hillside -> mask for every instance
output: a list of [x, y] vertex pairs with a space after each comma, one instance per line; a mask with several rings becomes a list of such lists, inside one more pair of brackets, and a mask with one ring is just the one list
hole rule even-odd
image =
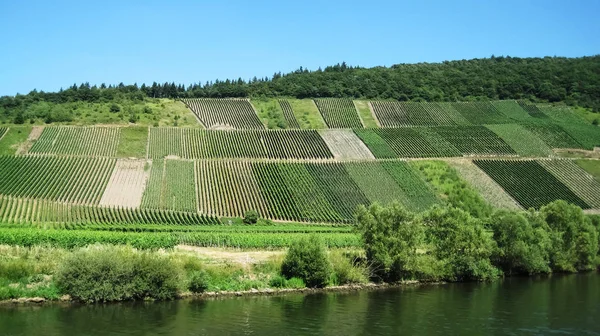
[[[567, 107], [510, 100], [466, 103], [424, 103], [375, 100], [325, 99], [288, 99], [184, 99], [178, 103], [188, 107], [189, 127], [105, 126], [38, 126], [10, 125], [0, 128], [0, 223], [6, 244], [37, 240], [76, 245], [95, 240], [149, 241], [135, 244], [158, 244], [178, 242], [202, 246], [268, 247], [285, 246], [306, 232], [318, 232], [332, 246], [355, 246], [360, 243], [347, 225], [353, 223], [355, 209], [360, 205], [398, 203], [413, 211], [422, 211], [434, 205], [449, 203], [473, 213], [489, 214], [492, 208], [520, 209], [537, 208], [557, 199], [567, 200], [592, 213], [600, 211], [600, 183], [596, 178], [599, 165], [600, 130]], [[222, 226], [217, 224], [237, 224], [248, 211], [256, 211], [262, 220], [258, 226]], [[123, 236], [108, 231], [135, 231]], [[321, 120], [317, 130], [311, 120]]]
[[[536, 58], [497, 57], [436, 63], [400, 64], [389, 67], [362, 68], [348, 66], [344, 63], [313, 71], [301, 68], [286, 74], [276, 73], [270, 78], [241, 79], [188, 84], [164, 83], [143, 84], [91, 85], [87, 83], [72, 86], [58, 92], [45, 92], [34, 90], [24, 95], [0, 97], [0, 123], [50, 123], [107, 124], [137, 122], [146, 125], [174, 125], [185, 126], [191, 120], [181, 113], [181, 106], [172, 100], [178, 98], [221, 98], [246, 97], [257, 99], [262, 97], [313, 98], [347, 98], [371, 100], [392, 100], [422, 102], [444, 102], [510, 100], [527, 100], [532, 102], [559, 103], [582, 108], [581, 113], [600, 111], [600, 55], [578, 58], [547, 57]], [[590, 114], [589, 122], [598, 119], [598, 114]], [[316, 126], [323, 122], [309, 120]]]

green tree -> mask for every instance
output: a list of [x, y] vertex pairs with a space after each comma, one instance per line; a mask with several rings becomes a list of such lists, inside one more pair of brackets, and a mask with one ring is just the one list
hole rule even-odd
[[361, 234], [368, 263], [371, 265], [373, 274], [386, 281], [396, 281], [407, 278], [415, 278], [418, 272], [417, 259], [417, 249], [422, 246], [425, 237], [424, 228], [421, 223], [415, 220], [415, 215], [407, 210], [398, 203], [394, 203], [388, 207], [382, 207], [376, 204], [367, 208], [362, 206], [357, 209], [357, 224], [356, 228]]
[[325, 247], [320, 239], [316, 235], [312, 235], [308, 238], [304, 238], [292, 244], [287, 253], [281, 267], [281, 273], [288, 279], [295, 277], [302, 279], [308, 287], [323, 287], [327, 285], [329, 277], [331, 273], [331, 266], [327, 257], [327, 253]]
[[530, 274], [550, 272], [549, 261], [549, 253], [551, 242], [550, 237], [545, 225], [537, 225], [534, 227], [524, 215], [518, 212], [502, 210], [495, 213], [490, 220], [490, 225], [493, 231], [493, 238], [497, 245], [492, 256], [493, 263], [507, 274], [520, 273]]
[[581, 208], [565, 201], [560, 200], [548, 204], [540, 209], [540, 216], [548, 225], [551, 232], [552, 244], [551, 259], [551, 265], [552, 269], [557, 271], [574, 272], [580, 270], [587, 270], [596, 268], [596, 256], [598, 252], [598, 234], [589, 217], [585, 216]]
[[426, 234], [426, 241], [433, 256], [444, 265], [444, 277], [451, 281], [476, 280], [489, 280], [497, 277], [500, 273], [498, 269], [491, 264], [490, 258], [494, 249], [494, 241], [486, 233], [480, 220], [473, 217], [467, 212], [461, 209], [450, 207], [434, 207], [423, 215], [423, 224], [427, 227]]

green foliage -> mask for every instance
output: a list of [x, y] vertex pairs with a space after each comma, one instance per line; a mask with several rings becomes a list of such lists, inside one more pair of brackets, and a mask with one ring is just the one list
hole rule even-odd
[[337, 250], [329, 252], [329, 260], [332, 266], [332, 274], [329, 283], [334, 285], [355, 284], [359, 284], [368, 282], [368, 269], [362, 264], [358, 263], [356, 259], [352, 260], [342, 252]]
[[428, 245], [431, 249], [431, 254], [444, 265], [444, 278], [453, 281], [478, 280], [490, 280], [496, 278], [501, 272], [493, 266], [490, 260], [494, 247], [494, 242], [486, 232], [480, 220], [473, 217], [467, 212], [458, 208], [446, 207], [435, 207], [423, 215], [423, 223], [427, 226], [426, 239]]
[[329, 128], [362, 128], [363, 126], [359, 117], [355, 106], [351, 99], [333, 99], [314, 99], [315, 103]]
[[201, 271], [196, 271], [192, 273], [189, 279], [188, 288], [192, 293], [201, 293], [207, 290], [209, 285], [209, 281], [208, 274], [203, 270], [199, 270]]
[[492, 212], [492, 208], [490, 204], [485, 201], [477, 191], [458, 175], [457, 171], [445, 162], [441, 161], [413, 161], [411, 163], [426, 181], [430, 183], [435, 189], [450, 205], [468, 212], [474, 217], [479, 218], [489, 217]]
[[575, 205], [560, 200], [551, 203], [545, 206], [540, 209], [540, 216], [547, 224], [551, 232], [552, 241], [551, 266], [553, 270], [571, 272], [583, 270], [596, 269], [596, 256], [598, 252], [598, 233], [590, 218], [586, 217], [581, 209]]
[[256, 224], [259, 218], [259, 215], [257, 211], [251, 210], [246, 212], [245, 211], [243, 222], [248, 225], [252, 225]]
[[552, 244], [547, 227], [543, 222], [537, 221], [530, 222], [526, 216], [520, 213], [503, 210], [495, 213], [490, 220], [490, 226], [493, 232], [493, 237], [497, 245], [492, 256], [492, 262], [501, 269], [508, 275], [515, 273], [520, 274], [525, 274], [546, 273], [550, 272], [549, 261], [549, 252]]
[[112, 113], [117, 113], [121, 111], [121, 107], [117, 104], [112, 103], [109, 109], [109, 111]]
[[295, 277], [302, 279], [308, 287], [322, 287], [326, 286], [331, 273], [331, 268], [323, 242], [316, 236], [312, 235], [308, 238], [304, 238], [292, 244], [287, 253], [281, 267], [281, 273], [288, 279]]
[[93, 246], [78, 251], [67, 257], [59, 269], [56, 279], [59, 288], [76, 300], [84, 302], [101, 302], [131, 300], [138, 300], [149, 298], [160, 300], [172, 299], [176, 297], [179, 289], [180, 271], [164, 256], [142, 252], [138, 252], [128, 247]]
[[119, 157], [130, 158], [128, 157], [145, 158], [146, 156], [147, 145], [148, 137], [148, 127], [124, 127], [120, 129], [119, 139], [116, 156]]
[[423, 243], [425, 235], [424, 228], [421, 223], [415, 220], [415, 216], [396, 203], [387, 208], [375, 204], [368, 208], [360, 207], [357, 211], [357, 230], [361, 233], [367, 258], [372, 267], [374, 275], [384, 280], [393, 282], [398, 280], [414, 278], [418, 274], [417, 263], [417, 250]]

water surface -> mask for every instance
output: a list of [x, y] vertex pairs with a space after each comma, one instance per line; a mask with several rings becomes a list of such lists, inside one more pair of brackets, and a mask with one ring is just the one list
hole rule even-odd
[[395, 335], [542, 335], [550, 334], [569, 335], [600, 335], [600, 273], [578, 275], [556, 276], [549, 278], [515, 278], [489, 283], [466, 283], [347, 293], [334, 293], [305, 295], [295, 294], [271, 297], [234, 298], [215, 300], [178, 301], [155, 303], [134, 303], [95, 305], [0, 306], [0, 335], [50, 336], [55, 335]]

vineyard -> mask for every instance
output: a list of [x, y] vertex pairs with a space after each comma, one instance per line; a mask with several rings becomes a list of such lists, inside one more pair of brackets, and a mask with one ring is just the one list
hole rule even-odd
[[263, 125], [249, 101], [242, 99], [183, 99], [184, 104], [194, 113], [206, 128], [211, 128], [226, 127], [238, 129], [264, 129]]
[[290, 101], [280, 99], [278, 102], [283, 112], [284, 118], [287, 122], [288, 128], [298, 129], [301, 127], [300, 126], [293, 112], [292, 105], [288, 102]]
[[116, 155], [120, 134], [120, 128], [110, 127], [46, 127], [39, 138], [33, 145], [28, 153], [41, 154], [71, 155], [84, 156], [100, 156], [113, 157]]
[[[538, 208], [555, 200], [565, 200], [586, 209], [591, 206], [575, 194], [571, 189], [552, 174], [543, 166], [554, 165], [554, 163], [544, 163], [543, 165], [533, 160], [523, 161], [493, 160], [475, 160], [474, 163], [486, 173], [513, 197], [520, 204], [525, 208]], [[573, 174], [569, 174], [564, 180], [569, 182], [569, 185], [577, 189], [580, 184], [590, 184], [589, 180], [583, 175], [577, 176]], [[596, 189], [596, 194], [600, 193], [600, 189]]]
[[339, 99], [327, 98], [325, 99], [314, 99], [316, 105], [326, 123], [329, 128], [362, 128], [363, 126], [355, 106], [351, 100], [347, 99]]
[[0, 195], [8, 195], [18, 197], [38, 198], [80, 204], [98, 204], [117, 160], [104, 158], [60, 157], [48, 157], [26, 156], [17, 157], [11, 156], [0, 157]]
[[[359, 237], [351, 230], [356, 208], [361, 205], [399, 203], [416, 212], [447, 202], [449, 184], [468, 186], [494, 207], [516, 209], [538, 208], [554, 200], [563, 199], [587, 209], [600, 209], [600, 182], [589, 174], [597, 174], [593, 159], [556, 159], [568, 151], [553, 151], [559, 148], [592, 150], [600, 145], [600, 130], [565, 107], [533, 104], [519, 101], [422, 103], [339, 99], [264, 99], [252, 101], [237, 99], [188, 99], [184, 100], [207, 128], [236, 128], [216, 129], [131, 126], [127, 127], [19, 126], [0, 127], [0, 153], [10, 154], [0, 156], [0, 243], [15, 244], [45, 243], [56, 246], [75, 247], [98, 241], [133, 245], [142, 248], [170, 247], [182, 243], [199, 246], [223, 246], [253, 248], [284, 247], [308, 233], [316, 233], [330, 245], [339, 247], [360, 246]], [[253, 209], [263, 219], [256, 226], [242, 226], [240, 217]], [[273, 121], [266, 112], [275, 107], [285, 129], [263, 129]], [[595, 152], [571, 151], [594, 158]]]
[[156, 159], [164, 158], [168, 156], [175, 156], [186, 159], [244, 158], [249, 159], [324, 159], [333, 158], [333, 156], [325, 143], [316, 130], [258, 130], [212, 131], [193, 129], [171, 128], [151, 128], [149, 138], [149, 158]]

